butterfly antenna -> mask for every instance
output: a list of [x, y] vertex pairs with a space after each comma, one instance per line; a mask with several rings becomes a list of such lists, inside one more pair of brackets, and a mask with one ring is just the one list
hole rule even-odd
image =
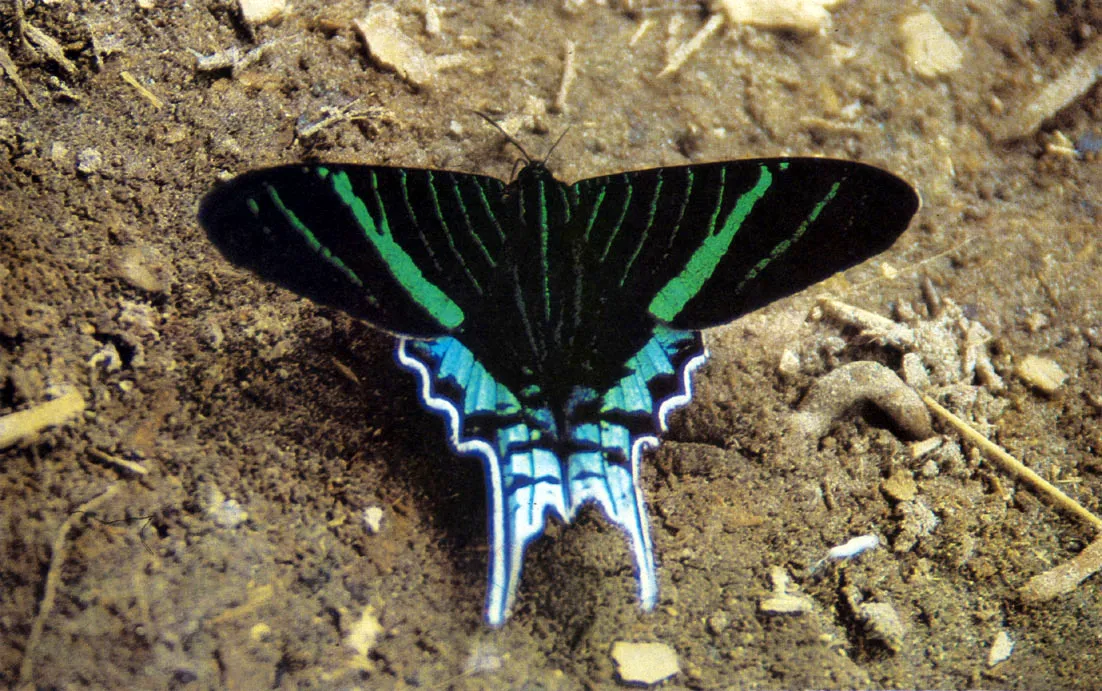
[[565, 138], [566, 134], [570, 131], [569, 125], [559, 136], [544, 156], [543, 161], [545, 164], [550, 158], [553, 153], [558, 146], [561, 141]]
[[480, 111], [472, 111], [496, 129], [514, 146], [520, 151], [525, 160], [529, 163], [533, 162], [533, 159], [519, 142], [519, 141], [510, 134], [496, 121], [488, 115]]

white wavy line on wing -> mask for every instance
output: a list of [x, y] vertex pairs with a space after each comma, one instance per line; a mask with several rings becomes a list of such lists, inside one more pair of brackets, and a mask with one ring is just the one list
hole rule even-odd
[[[505, 537], [504, 522], [505, 518], [503, 486], [498, 455], [493, 446], [483, 439], [475, 438], [461, 440], [460, 433], [462, 415], [449, 399], [434, 395], [432, 386], [433, 376], [424, 363], [406, 352], [408, 338], [400, 336], [396, 355], [400, 365], [418, 376], [421, 384], [419, 396], [426, 407], [443, 414], [448, 428], [448, 443], [456, 453], [476, 455], [483, 459], [486, 477], [491, 486], [491, 546], [490, 581], [485, 609], [485, 618], [491, 626], [498, 627], [504, 624], [514, 599], [519, 560], [515, 554], [508, 580], [505, 579], [504, 541]], [[502, 588], [501, 583], [512, 584]], [[514, 545], [514, 553], [519, 549]]]
[[[653, 556], [648, 560], [647, 555], [653, 555], [653, 548], [644, 500], [639, 480], [642, 454], [646, 448], [657, 448], [660, 442], [656, 435], [642, 435], [633, 441], [631, 453], [631, 470], [637, 505], [639, 509], [639, 534], [642, 538], [642, 544], [632, 543], [635, 561], [639, 568], [639, 597], [641, 605], [647, 611], [652, 610], [657, 602], [657, 575]], [[661, 433], [667, 432], [667, 418], [676, 409], [690, 403], [693, 394], [692, 378], [696, 370], [707, 360], [709, 354], [706, 346], [701, 353], [687, 361], [682, 370], [682, 393], [668, 397], [659, 405], [658, 418]]]

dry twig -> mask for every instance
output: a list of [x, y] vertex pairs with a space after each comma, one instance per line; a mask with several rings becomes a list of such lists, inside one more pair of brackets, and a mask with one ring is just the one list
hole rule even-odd
[[1060, 507], [1084, 520], [1097, 530], [1102, 531], [1102, 520], [1080, 504], [1023, 464], [1000, 447], [989, 440], [961, 419], [943, 407], [927, 395], [922, 395], [923, 401], [937, 416], [947, 422], [967, 440], [977, 446], [1005, 469], [1025, 481]]
[[67, 517], [58, 530], [51, 547], [51, 557], [43, 593], [30, 635], [27, 641], [20, 667], [19, 684], [22, 687], [33, 683], [34, 654], [43, 634], [46, 622], [54, 606], [61, 577], [61, 568], [66, 558], [66, 539], [69, 532], [82, 515], [93, 511], [113, 496], [118, 490], [120, 485], [116, 483], [111, 485], [102, 493], [79, 507]]

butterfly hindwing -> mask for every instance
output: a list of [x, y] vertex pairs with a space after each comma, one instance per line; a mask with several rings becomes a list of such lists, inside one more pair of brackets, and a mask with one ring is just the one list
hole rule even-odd
[[619, 382], [603, 393], [583, 386], [575, 387], [563, 411], [537, 404], [523, 405], [507, 387], [496, 381], [466, 346], [453, 336], [424, 340], [400, 339], [395, 357], [401, 366], [417, 375], [420, 398], [427, 408], [445, 419], [450, 447], [458, 453], [476, 456], [482, 461], [486, 481], [490, 556], [485, 616], [491, 626], [503, 624], [513, 606], [527, 546], [543, 532], [549, 516], [569, 524], [583, 506], [593, 503], [624, 533], [635, 562], [640, 601], [646, 610], [653, 608], [657, 599], [657, 576], [645, 505], [639, 482], [643, 449], [656, 446], [671, 411], [691, 400], [691, 374], [706, 358], [700, 334], [657, 326], [646, 344], [625, 363], [625, 373]]
[[604, 289], [638, 297], [639, 308], [658, 321], [683, 329], [701, 329], [723, 324], [775, 300], [794, 293], [885, 250], [903, 232], [920, 203], [912, 187], [893, 175], [869, 165], [833, 159], [794, 158], [790, 159], [752, 159], [630, 172], [579, 181], [572, 188], [587, 237], [603, 270], [595, 272], [606, 284]]
[[392, 332], [416, 336], [433, 336], [460, 331], [492, 281], [504, 246], [502, 191], [505, 184], [491, 177], [432, 170], [326, 164], [285, 166], [246, 173], [217, 188], [203, 200], [199, 219], [213, 242], [233, 262], [321, 304], [335, 307]]

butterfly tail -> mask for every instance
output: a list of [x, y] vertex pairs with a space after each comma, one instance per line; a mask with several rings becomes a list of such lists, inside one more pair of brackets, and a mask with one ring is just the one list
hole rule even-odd
[[691, 375], [707, 358], [700, 334], [657, 326], [651, 339], [626, 364], [627, 374], [614, 386], [599, 397], [592, 391], [579, 390], [568, 408], [570, 446], [585, 449], [570, 455], [568, 465], [569, 491], [568, 518], [572, 518], [585, 503], [592, 502], [600, 507], [608, 519], [625, 533], [635, 562], [640, 604], [648, 612], [656, 605], [658, 590], [654, 554], [640, 479], [643, 451], [658, 444], [658, 436], [666, 431], [667, 418], [673, 410], [688, 403], [692, 395]]
[[525, 550], [532, 541], [543, 533], [548, 517], [553, 516], [564, 522], [568, 521], [567, 500], [564, 490], [562, 467], [556, 455], [547, 449], [529, 446], [541, 436], [526, 424], [518, 424], [499, 431], [499, 456], [504, 462], [486, 462], [490, 526], [490, 574], [487, 597], [486, 620], [492, 627], [501, 625], [511, 612], [520, 578]]
[[[605, 428], [601, 425], [586, 425], [574, 430], [574, 438], [601, 445], [601, 450], [575, 453], [570, 456], [568, 466], [570, 501], [567, 515], [571, 519], [584, 504], [591, 502], [600, 507], [608, 520], [623, 531], [628, 540], [635, 564], [640, 603], [644, 610], [652, 610], [657, 601], [657, 575], [646, 510], [639, 484], [639, 457], [650, 439], [641, 439], [634, 445], [624, 427]], [[609, 458], [634, 458], [628, 467]]]
[[525, 550], [530, 542], [543, 533], [547, 518], [553, 515], [566, 522], [568, 514], [561, 462], [553, 452], [539, 445], [553, 423], [547, 410], [522, 411], [520, 403], [507, 388], [499, 384], [461, 343], [450, 337], [425, 340], [400, 338], [396, 355], [399, 364], [418, 375], [420, 397], [425, 406], [445, 419], [451, 448], [458, 453], [481, 458], [487, 487], [489, 534], [489, 574], [485, 618], [490, 626], [502, 626], [511, 611], [521, 575]]

